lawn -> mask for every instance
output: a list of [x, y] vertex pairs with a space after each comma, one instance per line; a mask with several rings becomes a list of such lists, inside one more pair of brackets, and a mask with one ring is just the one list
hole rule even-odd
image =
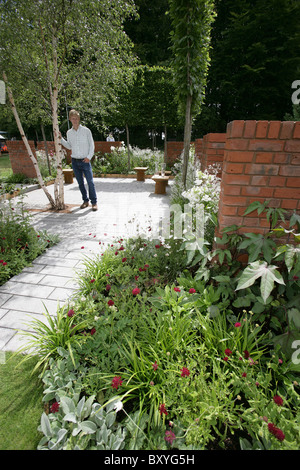
[[0, 155], [0, 179], [9, 177], [12, 173], [11, 163], [10, 162], [9, 155], [7, 154], [3, 155]]
[[42, 385], [37, 375], [31, 375], [32, 370], [36, 362], [34, 358], [24, 362], [20, 366], [20, 357], [16, 356], [13, 357], [11, 353], [2, 353], [0, 367], [0, 450], [35, 450], [41, 436], [37, 430], [43, 410], [41, 398], [42, 392]]

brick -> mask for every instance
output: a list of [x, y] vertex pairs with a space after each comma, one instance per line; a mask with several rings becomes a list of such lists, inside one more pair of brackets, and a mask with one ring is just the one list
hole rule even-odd
[[287, 140], [285, 144], [285, 151], [288, 152], [300, 152], [300, 142], [296, 140]]
[[244, 164], [234, 163], [228, 163], [226, 162], [224, 166], [224, 171], [227, 173], [240, 174], [244, 172]]
[[227, 216], [233, 216], [237, 215], [237, 208], [233, 206], [223, 206], [222, 211], [222, 215]]
[[269, 198], [273, 196], [274, 188], [270, 188], [251, 186], [246, 186], [242, 188], [241, 195], [248, 196], [257, 196], [262, 197]]
[[244, 120], [236, 120], [229, 123], [231, 124], [230, 129], [230, 137], [235, 138], [244, 136], [243, 135], [243, 134], [245, 122]]
[[244, 134], [244, 138], [253, 138], [255, 137], [257, 121], [253, 121], [255, 120], [251, 121], [245, 121]]
[[[228, 151], [226, 160], [228, 161], [235, 162], [252, 162], [254, 157], [254, 153], [253, 152], [241, 151], [237, 151], [235, 152], [229, 152]], [[224, 154], [224, 158], [225, 160], [225, 156]]]
[[282, 139], [291, 139], [293, 134], [294, 128], [294, 122], [290, 121], [283, 121], [282, 124], [280, 133], [279, 138]]
[[290, 164], [291, 160], [291, 154], [285, 153], [276, 153], [274, 156], [274, 162], [272, 163], [279, 164]]
[[223, 204], [226, 205], [241, 206], [245, 206], [247, 201], [247, 198], [243, 197], [229, 196], [223, 196], [222, 201]]
[[235, 185], [224, 185], [224, 187], [223, 191], [224, 195], [232, 195], [236, 196], [240, 195], [241, 191], [241, 186]]
[[300, 121], [296, 122], [295, 124], [293, 136], [294, 139], [300, 139]]
[[266, 165], [260, 164], [262, 165], [254, 164], [246, 164], [245, 167], [245, 174], [267, 175], [277, 175], [279, 170], [277, 165]]
[[284, 187], [286, 183], [286, 177], [280, 176], [271, 176], [269, 179], [269, 186], [274, 187], [278, 187], [276, 186], [283, 187]]
[[248, 150], [249, 140], [247, 139], [227, 139], [225, 146], [225, 149], [232, 150], [239, 150], [243, 151], [244, 150]]
[[226, 139], [226, 133], [210, 133], [203, 137], [207, 137], [207, 139], [209, 142], [218, 143], [225, 143]]
[[257, 152], [255, 158], [255, 163], [272, 163], [273, 157], [273, 153], [267, 152]]
[[241, 175], [229, 174], [223, 173], [222, 178], [222, 184], [227, 185], [225, 184], [234, 185], [245, 185], [250, 183], [250, 180], [251, 176], [249, 175]]
[[281, 166], [279, 170], [279, 175], [283, 176], [300, 177], [300, 166]]
[[256, 227], [260, 226], [260, 219], [258, 217], [250, 218], [248, 218], [247, 216], [243, 218], [242, 224], [246, 227]]
[[257, 122], [256, 131], [256, 138], [263, 138], [267, 137], [267, 134], [269, 123], [268, 121], [259, 121]]
[[299, 188], [300, 186], [300, 178], [294, 177], [295, 178], [291, 177], [286, 179], [286, 186], [288, 187], [292, 187]]
[[289, 210], [293, 210], [297, 209], [297, 207], [298, 201], [296, 200], [287, 199], [283, 199], [281, 203], [281, 208]]
[[269, 176], [267, 176], [253, 175], [251, 181], [251, 185], [256, 186], [264, 186], [268, 185], [269, 180]]
[[250, 140], [248, 150], [273, 152], [271, 151], [277, 152], [281, 152], [283, 151], [285, 142], [284, 141], [274, 140], [266, 140], [252, 139], [254, 140]]
[[281, 127], [281, 122], [279, 121], [271, 121], [269, 125], [268, 136], [269, 139], [277, 139], [279, 136], [280, 131]]
[[241, 219], [240, 217], [236, 217], [224, 216], [220, 215], [219, 218], [219, 224], [221, 227], [225, 227], [233, 225], [241, 225]]
[[295, 189], [283, 188], [278, 188], [274, 190], [274, 197], [277, 198], [283, 198], [296, 199], [300, 199], [300, 188]]
[[292, 165], [300, 165], [300, 155], [292, 155], [291, 162]]

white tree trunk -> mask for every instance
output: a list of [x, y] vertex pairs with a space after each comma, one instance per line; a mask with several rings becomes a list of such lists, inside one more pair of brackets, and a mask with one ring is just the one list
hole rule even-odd
[[[36, 159], [32, 152], [29, 144], [24, 132], [14, 101], [13, 94], [11, 88], [7, 85], [7, 90], [13, 114], [15, 118], [20, 134], [25, 146], [29, 156], [34, 166], [38, 181], [40, 185], [48, 199], [52, 207], [55, 208], [55, 203], [52, 197], [48, 191], [45, 185]], [[7, 78], [5, 72], [3, 72], [3, 76], [4, 80], [7, 84]]]
[[191, 139], [192, 123], [191, 116], [192, 98], [191, 94], [187, 96], [186, 107], [185, 125], [184, 132], [184, 149], [183, 158], [182, 177], [182, 181], [185, 188], [186, 188], [186, 183], [188, 164]]

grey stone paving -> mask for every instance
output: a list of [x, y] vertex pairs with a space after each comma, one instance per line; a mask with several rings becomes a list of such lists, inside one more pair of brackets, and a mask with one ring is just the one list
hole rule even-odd
[[[108, 244], [112, 244], [121, 237], [126, 238], [139, 234], [149, 236], [149, 227], [151, 227], [151, 234], [154, 238], [159, 235], [162, 221], [169, 220], [169, 199], [172, 181], [167, 188], [167, 195], [154, 195], [155, 183], [150, 179], [138, 183], [134, 178], [94, 178], [98, 199], [98, 212], [93, 212], [90, 207], [82, 210], [78, 207], [82, 203], [76, 180], [73, 184], [65, 185], [65, 202], [69, 208], [69, 213], [54, 213], [47, 210], [48, 200], [42, 189], [35, 189], [25, 194], [24, 199], [25, 206], [31, 211], [33, 228], [60, 235], [61, 241], [38, 258], [20, 274], [11, 279], [0, 288], [0, 351], [15, 351], [24, 344], [25, 337], [19, 332], [30, 330], [30, 321], [37, 318], [45, 322], [45, 307], [52, 316], [56, 314], [58, 306], [67, 303], [77, 291], [76, 273], [82, 269], [84, 259], [101, 253]], [[53, 186], [48, 186], [49, 191], [53, 197]], [[13, 203], [18, 204], [18, 198], [14, 198]]]

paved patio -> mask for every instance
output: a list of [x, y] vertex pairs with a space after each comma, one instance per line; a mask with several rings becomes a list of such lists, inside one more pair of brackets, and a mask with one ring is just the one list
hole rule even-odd
[[[67, 212], [57, 213], [47, 210], [48, 200], [42, 189], [36, 189], [25, 194], [24, 199], [25, 206], [32, 213], [32, 225], [37, 229], [60, 235], [61, 241], [38, 258], [20, 274], [11, 279], [0, 288], [0, 351], [16, 351], [25, 339], [16, 331], [31, 328], [26, 324], [34, 318], [44, 320], [43, 312], [47, 309], [51, 315], [55, 315], [58, 305], [62, 305], [68, 301], [76, 291], [76, 272], [81, 269], [83, 259], [101, 253], [108, 244], [112, 244], [121, 237], [126, 238], [140, 234], [149, 235], [149, 227], [151, 227], [151, 236], [159, 235], [162, 221], [169, 220], [169, 208], [172, 180], [167, 188], [167, 195], [154, 194], [155, 183], [150, 179], [140, 182], [134, 178], [94, 178], [98, 199], [98, 212], [92, 212], [91, 206], [83, 210], [78, 207], [82, 202], [77, 182], [65, 186], [65, 202], [68, 208]], [[53, 196], [53, 186], [49, 186], [48, 190]], [[12, 202], [17, 203], [19, 198], [15, 198]]]

